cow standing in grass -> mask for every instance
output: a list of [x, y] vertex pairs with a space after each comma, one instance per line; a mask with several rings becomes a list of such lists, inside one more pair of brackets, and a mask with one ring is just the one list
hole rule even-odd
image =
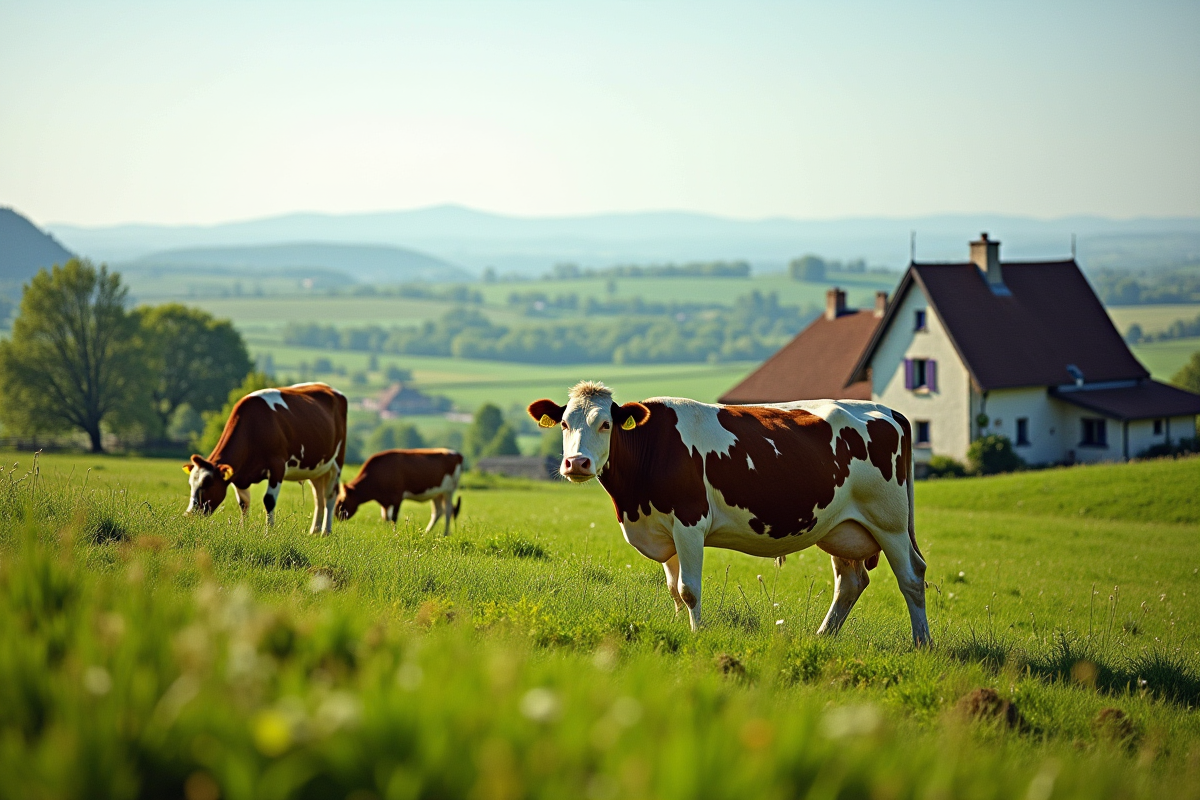
[[380, 504], [384, 520], [395, 522], [398, 518], [400, 506], [404, 500], [432, 502], [432, 515], [425, 532], [432, 530], [440, 518], [445, 520], [445, 535], [450, 535], [450, 522], [458, 516], [462, 499], [455, 500], [463, 465], [463, 456], [456, 451], [444, 449], [393, 449], [374, 454], [365, 462], [357, 477], [342, 486], [334, 509], [338, 518], [344, 520], [353, 516], [362, 503], [374, 501]]
[[605, 385], [586, 381], [572, 388], [565, 407], [545, 398], [530, 404], [528, 411], [544, 427], [562, 427], [564, 456], [559, 473], [574, 483], [597, 477], [612, 499], [626, 540], [643, 555], [663, 564], [676, 609], [687, 606], [693, 631], [701, 622], [701, 579], [705, 546], [720, 547], [762, 557], [778, 557], [816, 545], [831, 555], [835, 580], [833, 603], [818, 632], [836, 634], [869, 581], [868, 574], [882, 550], [895, 573], [910, 614], [914, 642], [920, 646], [930, 640], [925, 608], [925, 563], [914, 538], [910, 424], [901, 414], [877, 403], [833, 400], [758, 406], [723, 406], [665, 397], [617, 406]]
[[236, 404], [217, 445], [206, 460], [195, 454], [184, 468], [189, 474], [190, 500], [186, 513], [210, 514], [224, 501], [229, 485], [233, 484], [243, 516], [249, 512], [250, 486], [266, 479], [268, 485], [263, 501], [269, 525], [274, 523], [274, 513], [283, 480], [311, 482], [316, 507], [310, 532], [331, 533], [334, 505], [344, 461], [347, 426], [347, 398], [325, 383], [306, 383], [283, 388], [265, 389], [250, 393]]

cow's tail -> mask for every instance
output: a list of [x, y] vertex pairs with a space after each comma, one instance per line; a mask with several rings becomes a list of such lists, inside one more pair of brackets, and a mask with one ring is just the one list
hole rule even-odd
[[901, 426], [902, 430], [900, 458], [905, 466], [903, 474], [898, 468], [896, 473], [906, 475], [907, 481], [908, 523], [908, 533], [913, 550], [923, 559], [915, 537], [915, 483], [911, 425], [907, 418], [897, 412], [893, 412]]
[[457, 496], [455, 500], [452, 517], [453, 519], [457, 519], [460, 512], [461, 506], [461, 496]]

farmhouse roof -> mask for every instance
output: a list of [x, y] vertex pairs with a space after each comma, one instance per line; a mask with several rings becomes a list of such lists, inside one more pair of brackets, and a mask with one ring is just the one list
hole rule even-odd
[[1053, 386], [1074, 383], [1081, 372], [1086, 383], [1149, 379], [1149, 373], [1133, 356], [1074, 260], [1001, 263], [1003, 283], [998, 290], [974, 263], [911, 263], [888, 310], [854, 368], [851, 379], [862, 380], [876, 350], [893, 321], [906, 293], [916, 284], [922, 290], [942, 322], [957, 353], [980, 391], [1028, 386]]
[[719, 402], [728, 404], [771, 403], [818, 399], [871, 399], [871, 384], [866, 379], [851, 383], [851, 374], [857, 361], [882, 319], [869, 310], [845, 311], [835, 318], [819, 317], [750, 375], [719, 398]]
[[1050, 394], [1058, 399], [1117, 420], [1135, 420], [1151, 418], [1200, 415], [1200, 396], [1178, 388], [1151, 380], [1147, 380], [1132, 386], [1078, 391], [1062, 388], [1051, 389]]

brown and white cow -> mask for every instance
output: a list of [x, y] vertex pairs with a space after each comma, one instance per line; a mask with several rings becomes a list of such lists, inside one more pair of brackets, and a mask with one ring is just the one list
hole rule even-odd
[[311, 482], [316, 507], [310, 532], [331, 533], [334, 503], [344, 462], [347, 425], [347, 400], [342, 394], [324, 383], [306, 383], [282, 388], [264, 389], [250, 393], [235, 405], [219, 441], [207, 460], [195, 454], [183, 469], [189, 473], [190, 501], [186, 513], [211, 514], [224, 500], [231, 483], [234, 487], [243, 515], [249, 513], [250, 485], [266, 479], [268, 486], [263, 501], [269, 525], [274, 523], [274, 513], [283, 480]]
[[396, 522], [402, 501], [432, 501], [432, 515], [425, 532], [429, 532], [441, 518], [445, 520], [445, 535], [449, 535], [451, 520], [457, 517], [461, 506], [461, 498], [456, 502], [454, 497], [462, 473], [463, 457], [460, 453], [446, 449], [393, 449], [374, 454], [364, 464], [356, 477], [342, 486], [337, 499], [335, 512], [339, 519], [350, 519], [362, 503], [374, 501], [380, 504], [384, 520]]
[[915, 643], [929, 642], [924, 595], [925, 563], [914, 538], [910, 423], [899, 413], [877, 403], [833, 400], [758, 406], [719, 406], [666, 396], [617, 406], [605, 385], [586, 381], [573, 388], [565, 407], [545, 398], [530, 404], [528, 411], [543, 427], [562, 426], [564, 456], [559, 472], [571, 482], [585, 482], [596, 476], [613, 501], [625, 539], [644, 556], [663, 564], [676, 609], [686, 604], [694, 631], [701, 622], [701, 578], [705, 547], [720, 547], [762, 557], [777, 557], [815, 545], [831, 554], [835, 579], [833, 603], [818, 632], [836, 633], [868, 583], [867, 569], [876, 565], [880, 551], [888, 558], [908, 606]]

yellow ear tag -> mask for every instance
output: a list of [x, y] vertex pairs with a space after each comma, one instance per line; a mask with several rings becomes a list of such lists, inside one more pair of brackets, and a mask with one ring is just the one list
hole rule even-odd
[[232, 467], [228, 465], [223, 465], [219, 468], [225, 481], [229, 481], [232, 477], [234, 471]]
[[543, 414], [539, 420], [538, 425], [543, 428], [550, 428], [555, 427], [557, 423], [551, 418], [547, 414]]
[[632, 416], [630, 416], [620, 425], [623, 430], [632, 430], [638, 425]]
[[192, 470], [194, 465], [190, 464], [189, 464], [182, 466], [182, 470], [186, 473], [190, 474]]

